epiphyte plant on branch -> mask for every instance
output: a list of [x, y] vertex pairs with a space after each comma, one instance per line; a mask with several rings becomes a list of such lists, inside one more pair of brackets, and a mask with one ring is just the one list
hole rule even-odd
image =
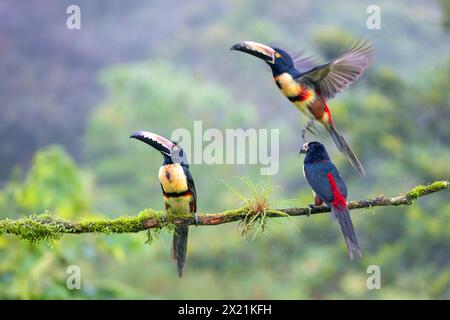
[[361, 39], [331, 62], [317, 65], [315, 59], [303, 56], [293, 57], [284, 50], [251, 41], [246, 41], [233, 45], [230, 49], [244, 52], [264, 60], [271, 68], [275, 83], [284, 95], [302, 112], [310, 119], [306, 127], [301, 133], [304, 141], [306, 131], [316, 134], [317, 129], [314, 125], [314, 121], [321, 123], [329, 133], [340, 152], [344, 155], [359, 174], [364, 175], [364, 168], [342, 135], [337, 129], [326, 101], [345, 89], [357, 80], [371, 63], [374, 56], [374, 50], [371, 43]]
[[[131, 134], [130, 138], [134, 138], [144, 142], [159, 151], [163, 157], [163, 162], [158, 175], [162, 191], [166, 214], [171, 218], [186, 214], [193, 214], [196, 225], [198, 222], [197, 216], [196, 191], [194, 181], [190, 172], [186, 154], [180, 145], [156, 134], [145, 131], [136, 131]], [[174, 233], [171, 254], [172, 259], [176, 261], [178, 277], [182, 278], [187, 250], [187, 244], [189, 227], [189, 223], [181, 223], [176, 225]]]
[[338, 221], [349, 252], [350, 259], [353, 259], [353, 254], [355, 253], [361, 256], [361, 252], [350, 215], [346, 200], [347, 196], [347, 189], [343, 179], [336, 167], [332, 162], [324, 146], [318, 142], [310, 142], [304, 144], [300, 150], [300, 154], [305, 154], [303, 169], [304, 175], [310, 186], [313, 190], [315, 198], [314, 206], [322, 206], [324, 202], [331, 210], [331, 215], [334, 221]]

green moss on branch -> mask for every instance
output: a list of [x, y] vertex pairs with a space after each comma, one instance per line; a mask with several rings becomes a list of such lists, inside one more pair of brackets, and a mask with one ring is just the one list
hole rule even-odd
[[[6, 234], [13, 234], [22, 239], [35, 243], [42, 240], [53, 241], [59, 240], [63, 234], [97, 233], [101, 234], [124, 233], [134, 233], [142, 231], [148, 231], [148, 243], [152, 240], [162, 228], [172, 232], [175, 224], [187, 221], [193, 225], [194, 221], [191, 215], [179, 216], [170, 220], [166, 218], [163, 212], [150, 209], [146, 209], [134, 216], [127, 216], [111, 219], [96, 217], [83, 219], [79, 221], [69, 221], [58, 218], [48, 213], [26, 217], [14, 220], [10, 219], [0, 220], [0, 236]], [[428, 185], [415, 187], [401, 196], [390, 198], [386, 198], [382, 196], [376, 198], [349, 202], [348, 206], [350, 210], [380, 206], [388, 206], [411, 205], [414, 199], [449, 188], [449, 181], [437, 181]], [[199, 225], [215, 225], [237, 221], [255, 221], [261, 213], [251, 205], [222, 212], [199, 215]], [[271, 209], [264, 206], [264, 219], [268, 218], [317, 214], [331, 211], [327, 206], [315, 207], [308, 207], [301, 208]]]
[[407, 197], [412, 200], [416, 199], [419, 197], [448, 188], [449, 186], [449, 181], [442, 180], [444, 181], [436, 181], [428, 185], [420, 185], [415, 187], [408, 192], [406, 194]]
[[113, 219], [109, 219], [96, 217], [83, 219], [76, 222], [60, 219], [47, 213], [38, 215], [35, 214], [28, 217], [22, 218], [16, 220], [6, 219], [0, 221], [0, 235], [5, 234], [12, 234], [16, 235], [21, 239], [27, 240], [33, 243], [42, 240], [52, 241], [57, 240], [64, 234], [97, 233], [105, 234], [118, 233], [133, 233], [145, 230], [157, 225], [161, 225], [163, 218], [163, 212], [147, 209], [142, 211], [136, 216], [124, 216]]

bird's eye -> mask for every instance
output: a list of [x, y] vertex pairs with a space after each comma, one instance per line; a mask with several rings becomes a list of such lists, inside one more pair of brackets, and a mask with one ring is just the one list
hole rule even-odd
[[275, 56], [276, 58], [280, 58], [282, 56], [277, 52], [275, 52]]
[[176, 151], [179, 149], [175, 146], [174, 148], [173, 146], [173, 150]]

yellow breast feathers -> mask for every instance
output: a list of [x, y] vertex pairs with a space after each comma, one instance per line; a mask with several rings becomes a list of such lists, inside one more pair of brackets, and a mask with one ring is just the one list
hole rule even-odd
[[294, 80], [290, 74], [288, 73], [283, 73], [278, 76], [274, 78], [278, 86], [284, 95], [288, 97], [297, 95], [300, 89], [300, 84]]
[[301, 84], [294, 79], [289, 73], [284, 73], [274, 78], [277, 85], [281, 91], [298, 109], [304, 113], [309, 117], [313, 118], [313, 115], [308, 111], [308, 106], [315, 101], [316, 95], [313, 89]]
[[188, 188], [186, 176], [181, 165], [177, 163], [175, 164], [171, 164], [160, 167], [159, 172], [159, 179], [163, 189], [167, 193], [176, 193], [187, 192]]

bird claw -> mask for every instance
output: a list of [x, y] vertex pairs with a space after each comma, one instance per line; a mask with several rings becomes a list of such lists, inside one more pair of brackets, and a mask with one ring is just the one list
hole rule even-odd
[[312, 211], [316, 209], [316, 205], [314, 204], [309, 204], [308, 207], [308, 211], [306, 215], [308, 216], [306, 217], [310, 217]]
[[307, 124], [306, 129], [310, 132], [315, 135], [318, 135], [320, 133], [320, 129], [315, 125], [315, 121], [314, 120], [310, 120]]
[[198, 225], [198, 220], [199, 222], [198, 218], [198, 214], [196, 212], [194, 215], [194, 220], [196, 228]]
[[302, 135], [301, 133], [302, 139], [305, 143], [306, 141], [305, 137], [306, 131], [306, 129], [302, 129]]
[[319, 128], [316, 127], [314, 121], [315, 120], [310, 120], [302, 131], [302, 137], [303, 141], [305, 141], [306, 131], [310, 132], [312, 135], [317, 136], [320, 132]]
[[320, 130], [316, 127], [312, 125], [312, 126], [307, 127], [306, 130], [307, 130], [312, 134], [315, 136], [317, 136], [320, 132]]

